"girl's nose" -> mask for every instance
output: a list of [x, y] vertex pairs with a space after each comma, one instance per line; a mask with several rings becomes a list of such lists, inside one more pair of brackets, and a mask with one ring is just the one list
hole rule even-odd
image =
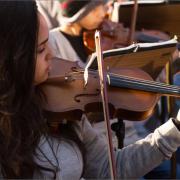
[[49, 61], [50, 59], [51, 61], [54, 56], [52, 48], [48, 43], [47, 52], [48, 50], [47, 55], [46, 59]]

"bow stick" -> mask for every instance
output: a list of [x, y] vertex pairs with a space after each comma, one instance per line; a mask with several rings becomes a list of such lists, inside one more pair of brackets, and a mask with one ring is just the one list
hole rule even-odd
[[138, 4], [137, 0], [134, 0], [134, 4], [132, 16], [131, 25], [129, 35], [129, 39], [128, 44], [132, 44], [133, 42], [136, 25], [137, 17], [138, 8]]
[[112, 180], [115, 180], [116, 174], [116, 170], [113, 147], [112, 141], [112, 137], [110, 123], [108, 103], [107, 88], [106, 82], [107, 77], [104, 71], [104, 65], [102, 53], [101, 46], [101, 40], [100, 31], [96, 31], [95, 34], [95, 41], [97, 57], [98, 64], [98, 68], [100, 83], [101, 92], [103, 107], [104, 117], [106, 125], [107, 137], [108, 141], [108, 145], [109, 161], [110, 165], [111, 175]]

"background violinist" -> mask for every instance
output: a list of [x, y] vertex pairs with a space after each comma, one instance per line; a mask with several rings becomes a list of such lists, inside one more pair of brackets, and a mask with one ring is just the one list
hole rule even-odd
[[61, 26], [50, 31], [50, 43], [54, 52], [55, 56], [60, 58], [67, 59], [71, 61], [78, 61], [80, 66], [83, 67], [86, 62], [89, 56], [85, 48], [83, 41], [83, 31], [85, 30], [89, 30], [96, 29], [103, 21], [105, 17], [107, 9], [106, 5], [107, 1], [108, 0], [97, 0], [99, 1], [94, 0], [92, 1], [88, 0], [84, 1], [66, 0], [60, 0], [60, 5], [61, 9], [60, 10], [62, 15], [61, 22]]

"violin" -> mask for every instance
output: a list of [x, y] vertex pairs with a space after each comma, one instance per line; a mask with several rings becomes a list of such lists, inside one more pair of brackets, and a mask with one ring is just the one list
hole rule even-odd
[[[115, 48], [122, 47], [127, 45], [127, 39], [129, 31], [128, 28], [124, 28], [122, 24], [120, 23], [115, 23], [109, 20], [105, 19], [98, 29], [101, 30], [102, 40], [102, 48], [103, 50], [107, 50]], [[88, 31], [84, 31], [83, 34], [83, 42], [85, 46], [89, 52], [89, 54], [95, 51], [95, 43], [94, 38], [95, 30], [90, 30]]]
[[[81, 119], [82, 113], [97, 112], [102, 112], [99, 77], [97, 71], [93, 70], [89, 71], [89, 77], [88, 84], [84, 87], [84, 70], [79, 67], [77, 63], [57, 58], [53, 60], [52, 67], [52, 71], [48, 79], [45, 83], [41, 84], [41, 87], [47, 98], [47, 100], [44, 104], [44, 108], [48, 119], [50, 119], [56, 124], [61, 119], [65, 119], [71, 121], [75, 119]], [[180, 96], [180, 88], [176, 86], [166, 84], [153, 81], [153, 79], [145, 72], [139, 69], [129, 68], [130, 69], [118, 68], [111, 68], [107, 70], [108, 97], [110, 112], [110, 117], [113, 118], [118, 117], [116, 118], [126, 119], [134, 121], [138, 121], [143, 120], [151, 116], [153, 112], [155, 106], [161, 95]]]
[[[125, 28], [122, 23], [116, 23], [111, 21], [107, 19], [105, 19], [98, 29], [101, 30], [101, 37], [102, 35], [101, 41], [102, 45], [101, 43], [102, 49], [103, 51], [117, 48], [124, 47], [129, 45], [129, 38], [130, 30], [129, 28]], [[150, 42], [148, 43], [163, 41], [169, 40], [170, 38], [167, 34], [157, 30], [148, 30], [144, 29], [141, 31], [135, 31], [134, 36], [134, 42]], [[87, 50], [87, 53], [90, 54], [95, 51], [95, 43], [94, 38], [95, 30], [90, 30], [92, 31], [84, 31], [83, 34], [83, 42]]]

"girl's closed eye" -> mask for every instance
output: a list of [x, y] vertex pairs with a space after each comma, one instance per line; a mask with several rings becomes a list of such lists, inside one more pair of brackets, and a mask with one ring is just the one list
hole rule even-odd
[[45, 46], [41, 47], [39, 47], [37, 51], [38, 54], [40, 54], [44, 52], [45, 50]]

